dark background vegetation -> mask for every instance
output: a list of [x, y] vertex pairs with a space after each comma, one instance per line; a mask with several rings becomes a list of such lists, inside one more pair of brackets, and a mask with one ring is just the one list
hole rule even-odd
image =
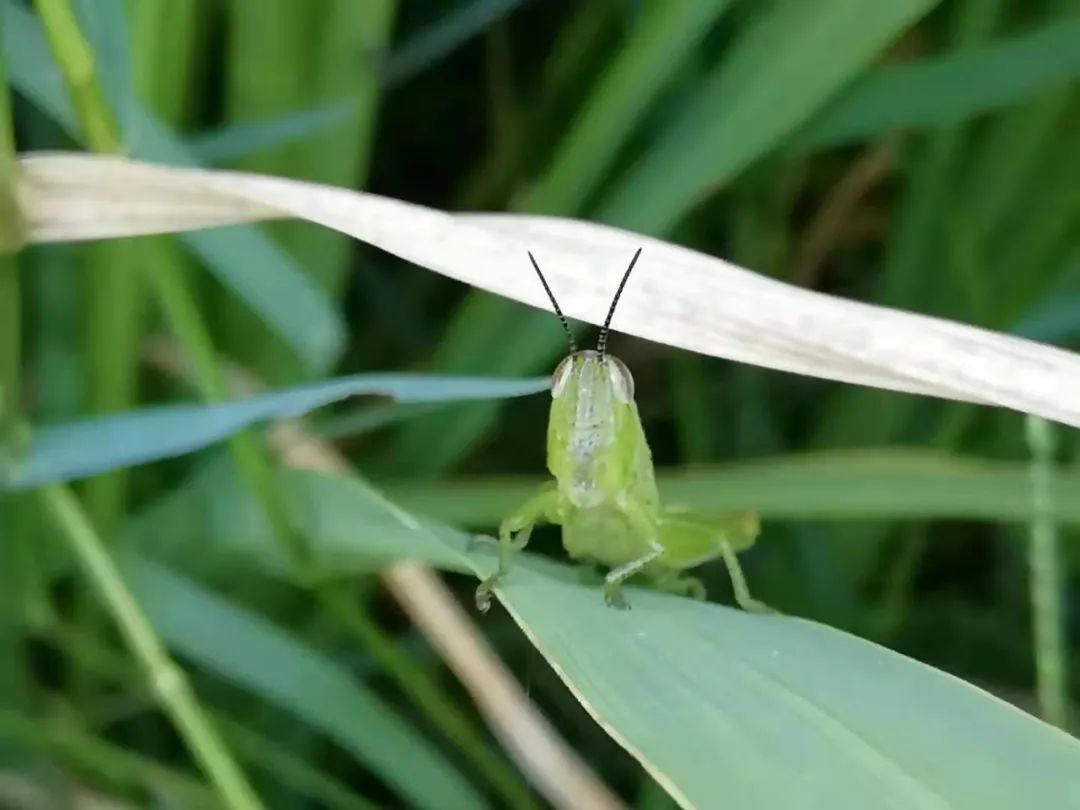
[[[650, 189], [623, 183], [665, 140], [755, 19], [780, 3], [734, 2], [726, 13], [700, 14], [706, 3], [673, 2], [702, 17], [705, 31], [689, 43], [657, 43], [675, 69], [643, 109], [611, 125], [618, 138], [583, 151], [579, 170], [552, 177], [585, 113], [605, 118], [597, 80], [656, 13], [660, 1], [324, 0], [134, 0], [126, 9], [132, 92], [216, 165], [341, 185], [450, 210], [514, 210], [618, 220], [625, 192], [648, 198]], [[888, 518], [841, 518], [813, 505], [816, 482], [806, 476], [784, 490], [809, 501], [802, 519], [765, 515], [763, 537], [743, 563], [756, 595], [786, 611], [844, 628], [971, 680], [1034, 711], [1026, 525], [993, 520], [995, 492], [955, 472], [990, 461], [1019, 488], [1025, 486], [1029, 453], [1021, 414], [862, 389], [706, 358], [616, 335], [611, 346], [636, 375], [638, 401], [658, 467], [717, 469], [742, 460], [833, 450], [891, 470], [913, 450], [943, 476], [940, 502], [986, 498], [985, 510], [930, 520], [898, 490]], [[940, 120], [868, 127], [866, 132], [809, 149], [766, 143], [686, 211], [658, 212], [645, 230], [776, 278], [824, 292], [969, 322], [1074, 348], [1080, 336], [1080, 97], [1067, 78], [1038, 82], [999, 107], [956, 121], [949, 112], [1043, 58], [1052, 63], [1062, 54], [1046, 52], [933, 92]], [[190, 387], [139, 358], [168, 328], [135, 268], [170, 262], [190, 281], [221, 357], [276, 385], [365, 370], [432, 370], [510, 376], [547, 373], [565, 347], [555, 317], [495, 299], [308, 224], [284, 223], [266, 227], [295, 263], [327, 290], [348, 327], [341, 355], [306, 366], [171, 240], [30, 249], [23, 254], [23, 410], [34, 423], [193, 396]], [[374, 481], [412, 493], [416, 509], [449, 478], [466, 484], [477, 509], [471, 527], [489, 529], [486, 476], [542, 474], [547, 401], [534, 397], [489, 405], [395, 408], [349, 403], [313, 420]], [[31, 699], [90, 736], [186, 771], [190, 766], [162, 716], [121, 685], [81, 679], [63, 637], [27, 631]], [[1075, 1], [944, 0], [875, 57], [870, 74], [898, 63], [951, 59], [1078, 19]], [[538, 703], [599, 773], [626, 796], [664, 806], [632, 761], [594, 725], [503, 615], [491, 615], [483, 626]], [[349, 757], [289, 717], [192, 666], [199, 692], [371, 801], [393, 803], [387, 791]], [[255, 580], [218, 586], [345, 661], [428, 733], [423, 717], [380, 670], [342, 642], [333, 622], [299, 592]], [[185, 459], [94, 481], [80, 489], [94, 522], [108, 538], [200, 463]], [[104, 761], [32, 744], [33, 730], [12, 725], [4, 739], [55, 763], [32, 772], [71, 777], [145, 804], [147, 791], [115, 778]], [[14, 129], [20, 150], [83, 148], [22, 94], [13, 94]], [[458, 688], [384, 595], [368, 592], [370, 615], [454, 694]], [[78, 584], [63, 579], [48, 591], [63, 624], [78, 619]], [[261, 777], [272, 806], [304, 807], [303, 790]], [[702, 571], [714, 599], [729, 601], [725, 572], [715, 564]], [[1075, 433], [1057, 430], [1059, 462], [1074, 463]], [[858, 464], [832, 479], [861, 498]], [[1078, 560], [1066, 541], [1061, 574], [1068, 582]], [[535, 546], [559, 554], [557, 533], [544, 531]], [[112, 3], [81, 8], [107, 26]], [[466, 602], [475, 583], [460, 576], [451, 581]], [[1075, 629], [1075, 602], [1065, 599], [1065, 624]], [[786, 105], [789, 88], [779, 86], [769, 104]], [[22, 528], [47, 543], [46, 532], [32, 520]], [[99, 642], [116, 649], [112, 634], [98, 626]], [[897, 92], [898, 109], [921, 101]]]

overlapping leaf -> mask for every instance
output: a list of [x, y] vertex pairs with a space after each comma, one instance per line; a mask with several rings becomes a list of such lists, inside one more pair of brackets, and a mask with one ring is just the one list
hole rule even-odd
[[164, 232], [285, 215], [304, 218], [341, 231], [429, 269], [536, 307], [548, 306], [540, 285], [521, 283], [532, 272], [525, 254], [530, 248], [540, 258], [568, 316], [600, 324], [624, 264], [612, 257], [629, 257], [638, 246], [646, 248], [636, 274], [621, 300], [614, 327], [657, 342], [781, 370], [877, 387], [1009, 407], [1072, 425], [1080, 425], [1080, 359], [1073, 353], [954, 322], [831, 297], [772, 280], [719, 259], [655, 239], [580, 220], [508, 215], [455, 215], [370, 194], [258, 175], [167, 168], [117, 159], [76, 155], [24, 156], [20, 192], [30, 238], [36, 242]]

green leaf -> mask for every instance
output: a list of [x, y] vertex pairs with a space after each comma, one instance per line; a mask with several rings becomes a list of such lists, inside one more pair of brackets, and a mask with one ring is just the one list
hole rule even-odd
[[[481, 291], [472, 291], [459, 305], [432, 359], [431, 367], [442, 372], [460, 374], [490, 373], [511, 375], [535, 373], [543, 369], [553, 355], [566, 347], [566, 337], [550, 313], [521, 306]], [[499, 413], [498, 402], [487, 402], [453, 406], [440, 413], [413, 420], [396, 432], [386, 452], [384, 465], [395, 473], [424, 475], [443, 471], [462, 459], [496, 423]]]
[[[798, 618], [752, 615], [724, 607], [633, 588], [628, 591], [633, 610], [624, 613], [605, 607], [598, 589], [584, 584], [573, 568], [521, 554], [498, 593], [503, 604], [589, 713], [686, 807], [711, 807], [719, 794], [738, 807], [798, 808], [813, 807], [977, 808], [1058, 807], [1080, 800], [1080, 743], [959, 679], [856, 637]], [[336, 564], [353, 554], [360, 566], [391, 542], [397, 554], [459, 569], [463, 561], [481, 576], [493, 568], [491, 551], [471, 551], [467, 535], [413, 518], [375, 495], [359, 500], [339, 497], [339, 488], [364, 488], [358, 481], [293, 472], [284, 479], [287, 488], [302, 487], [313, 511], [332, 523], [350, 523], [353, 531], [334, 548]], [[212, 549], [231, 543], [230, 535], [201, 537]], [[257, 546], [246, 549], [257, 564], [264, 559]], [[311, 539], [318, 550], [324, 535], [317, 527]]]
[[595, 590], [581, 585], [561, 567], [529, 561], [510, 577], [500, 596], [508, 610], [582, 704], [685, 807], [711, 807], [721, 795], [735, 807], [800, 808], [999, 808], [1068, 806], [1080, 800], [1080, 745], [1076, 740], [964, 682], [874, 644], [815, 623], [789, 617], [754, 616], [723, 607], [650, 592], [631, 593], [633, 611], [619, 612], [606, 608]]
[[[712, 515], [747, 508], [773, 519], [861, 519], [884, 518], [927, 519], [975, 519], [1022, 522], [1031, 519], [1030, 470], [1026, 464], [958, 457], [932, 451], [885, 448], [853, 451], [829, 451], [678, 470], [657, 470], [663, 500]], [[409, 511], [459, 525], [491, 528], [536, 490], [541, 478], [504, 476], [432, 482], [412, 482], [386, 485], [388, 496]], [[1073, 496], [1080, 488], [1080, 474], [1062, 471], [1055, 477], [1056, 515], [1062, 522], [1080, 524], [1080, 501]]]
[[668, 232], [697, 201], [775, 148], [872, 61], [875, 56], [909, 26], [935, 6], [937, 0], [898, 0], [874, 4], [861, 0], [779, 0], [767, 8], [742, 31], [714, 72], [703, 80], [702, 87], [638, 163], [616, 185], [599, 209], [599, 219], [630, 229], [657, 234]]
[[818, 114], [793, 138], [792, 148], [817, 149], [873, 138], [893, 130], [940, 127], [955, 123], [1023, 101], [1045, 87], [1065, 83], [1080, 75], [1080, 19], [1066, 19], [1029, 32], [947, 57], [926, 59], [908, 64], [876, 70], [860, 78]]
[[[325, 369], [337, 355], [344, 340], [344, 328], [339, 314], [319, 286], [301, 271], [289, 257], [256, 227], [248, 225], [183, 234], [178, 238], [205, 263], [208, 270], [248, 306], [312, 369]], [[0, 4], [0, 33], [8, 59], [9, 79], [13, 87], [77, 140], [81, 130], [72, 110], [59, 73], [51, 58], [39, 22], [29, 13], [6, 2]], [[141, 105], [133, 101], [126, 117], [126, 136], [134, 156], [176, 165], [196, 166], [196, 157], [186, 151], [182, 142]]]
[[[217, 579], [233, 574], [250, 575], [253, 563], [262, 571], [289, 578], [295, 561], [275, 538], [275, 527], [227, 458], [219, 457], [203, 466], [181, 486], [158, 500], [129, 523], [123, 536], [125, 544], [183, 569]], [[284, 498], [291, 529], [307, 540], [315, 569], [335, 578], [371, 572], [404, 556], [415, 556], [441, 569], [465, 573], [473, 569], [460, 550], [438, 538], [439, 526], [396, 509], [379, 494], [356, 479], [294, 470], [280, 470], [277, 491]], [[357, 545], [357, 527], [364, 527], [365, 541], [362, 548]], [[200, 547], [204, 552], [193, 556], [190, 549]]]
[[358, 759], [414, 806], [434, 809], [487, 807], [486, 802], [434, 746], [341, 666], [277, 626], [156, 563], [128, 554], [123, 560], [124, 574], [143, 610], [170, 647], [223, 678], [283, 708], [317, 728]]
[[33, 432], [27, 456], [0, 480], [10, 488], [26, 488], [54, 481], [63, 481], [192, 452], [227, 438], [252, 424], [274, 419], [295, 417], [322, 406], [356, 395], [389, 396], [400, 402], [424, 403], [523, 396], [545, 390], [548, 378], [518, 380], [398, 374], [363, 374], [275, 391], [230, 402], [206, 405], [193, 404], [160, 406], [37, 429]]

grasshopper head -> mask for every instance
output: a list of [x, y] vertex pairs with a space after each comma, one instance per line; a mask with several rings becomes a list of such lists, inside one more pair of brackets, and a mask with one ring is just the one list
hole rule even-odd
[[649, 454], [634, 402], [633, 378], [624, 363], [605, 352], [609, 327], [622, 290], [641, 253], [639, 247], [621, 279], [601, 330], [596, 350], [578, 351], [572, 332], [531, 251], [529, 258], [567, 334], [572, 353], [557, 366], [552, 379], [552, 403], [548, 433], [548, 465], [562, 492], [579, 508], [593, 507], [619, 499], [635, 479], [635, 470]]
[[552, 400], [548, 436], [548, 461], [551, 472], [578, 507], [593, 506], [618, 493], [625, 485], [626, 476], [633, 462], [633, 436], [638, 420], [634, 399], [633, 378], [624, 363], [616, 357], [587, 349], [573, 353], [558, 365], [552, 379]]
[[551, 391], [554, 400], [561, 398], [574, 381], [574, 390], [582, 391], [582, 383], [587, 388], [602, 386], [610, 387], [610, 394], [617, 400], [625, 404], [634, 401], [634, 384], [632, 376], [624, 363], [612, 354], [602, 354], [596, 350], [585, 350], [573, 353], [560, 362], [552, 376]]

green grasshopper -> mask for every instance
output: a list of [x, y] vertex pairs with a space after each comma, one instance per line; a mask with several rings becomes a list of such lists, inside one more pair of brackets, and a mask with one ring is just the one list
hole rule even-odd
[[635, 402], [633, 378], [623, 362], [605, 351], [609, 329], [619, 297], [642, 251], [639, 247], [619, 284], [599, 337], [596, 350], [578, 350], [569, 325], [531, 252], [529, 257], [569, 339], [571, 353], [556, 367], [551, 384], [552, 401], [547, 436], [547, 465], [554, 479], [499, 525], [497, 570], [476, 589], [477, 609], [489, 610], [492, 591], [508, 570], [511, 554], [524, 548], [534, 527], [541, 522], [561, 525], [564, 546], [571, 558], [598, 562], [611, 568], [602, 587], [606, 604], [618, 608], [629, 608], [619, 586], [632, 576], [642, 573], [662, 590], [704, 599], [705, 589], [701, 581], [682, 572], [721, 556], [727, 566], [737, 603], [747, 611], [766, 612], [771, 609], [751, 597], [736, 554], [752, 545], [760, 529], [757, 516], [748, 512], [715, 519], [660, 504], [651, 455]]

